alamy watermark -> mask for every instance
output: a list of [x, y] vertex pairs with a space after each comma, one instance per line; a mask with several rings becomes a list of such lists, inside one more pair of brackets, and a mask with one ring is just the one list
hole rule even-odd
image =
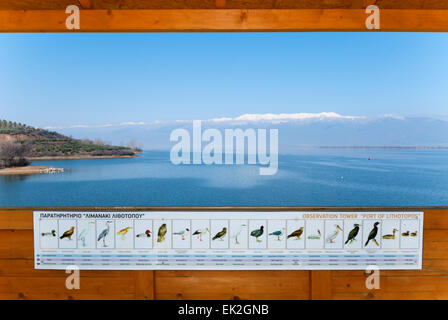
[[366, 28], [370, 30], [374, 29], [379, 30], [380, 28], [380, 10], [378, 6], [374, 5], [370, 5], [366, 7], [365, 13], [370, 15], [366, 18], [365, 24]]
[[66, 14], [70, 14], [69, 15], [66, 19], [66, 28], [69, 30], [75, 30], [73, 29], [79, 30], [80, 28], [80, 11], [78, 6], [74, 5], [70, 5], [66, 7]]
[[67, 290], [73, 290], [75, 289], [78, 290], [80, 289], [80, 270], [78, 266], [74, 265], [70, 265], [66, 267], [66, 273], [70, 275], [66, 278], [65, 285]]
[[224, 130], [224, 139], [220, 130], [213, 128], [208, 128], [202, 132], [202, 124], [200, 120], [195, 120], [193, 123], [192, 136], [188, 130], [183, 128], [179, 128], [172, 131], [170, 137], [170, 142], [178, 142], [171, 148], [170, 157], [171, 162], [176, 165], [182, 164], [186, 165], [191, 164], [221, 165], [244, 164], [247, 157], [247, 164], [260, 164], [259, 175], [273, 175], [277, 173], [278, 169], [278, 129], [269, 129], [269, 149], [267, 138], [267, 129], [256, 129], [249, 128], [244, 130], [239, 128]]
[[365, 273], [370, 275], [366, 278], [365, 284], [366, 288], [370, 290], [375, 289], [380, 289], [380, 270], [378, 266], [374, 265], [368, 265], [366, 269]]

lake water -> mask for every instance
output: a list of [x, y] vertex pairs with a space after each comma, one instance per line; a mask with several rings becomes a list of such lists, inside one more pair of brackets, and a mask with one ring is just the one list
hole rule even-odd
[[[174, 166], [169, 160], [169, 152], [146, 151], [140, 158], [42, 161], [34, 162], [35, 165], [45, 165], [65, 168], [67, 172], [60, 174], [42, 174], [26, 176], [0, 176], [0, 206], [231, 206], [425, 206], [448, 205], [448, 150], [399, 150], [377, 149], [308, 149], [293, 155], [279, 155], [279, 172], [272, 176], [260, 176], [256, 165], [209, 166], [205, 165], [192, 165]], [[373, 157], [372, 161], [367, 160], [369, 156]]]

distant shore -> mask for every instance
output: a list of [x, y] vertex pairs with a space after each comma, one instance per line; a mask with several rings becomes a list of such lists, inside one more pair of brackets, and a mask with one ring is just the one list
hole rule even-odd
[[0, 169], [0, 175], [27, 175], [44, 173], [55, 172], [61, 172], [64, 170], [61, 168], [56, 168], [48, 166], [36, 166], [28, 165], [30, 166], [16, 167], [6, 168]]
[[298, 146], [295, 148], [304, 149], [311, 149], [315, 148], [320, 149], [419, 149], [417, 150], [424, 149], [448, 149], [448, 146]]

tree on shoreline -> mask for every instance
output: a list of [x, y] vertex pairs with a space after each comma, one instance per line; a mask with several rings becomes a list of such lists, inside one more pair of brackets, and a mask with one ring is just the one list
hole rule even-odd
[[0, 141], [0, 167], [6, 167], [25, 166], [30, 163], [24, 157], [27, 148], [26, 145], [18, 143], [11, 141]]

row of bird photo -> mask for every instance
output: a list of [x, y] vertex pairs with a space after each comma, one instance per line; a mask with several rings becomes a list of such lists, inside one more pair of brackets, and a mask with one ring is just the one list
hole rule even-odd
[[419, 247], [419, 220], [264, 220], [187, 220], [175, 220], [156, 219], [148, 220], [40, 220], [40, 248], [48, 249], [170, 249], [280, 249], [377, 249], [381, 248], [396, 249], [402, 248], [414, 249]]

